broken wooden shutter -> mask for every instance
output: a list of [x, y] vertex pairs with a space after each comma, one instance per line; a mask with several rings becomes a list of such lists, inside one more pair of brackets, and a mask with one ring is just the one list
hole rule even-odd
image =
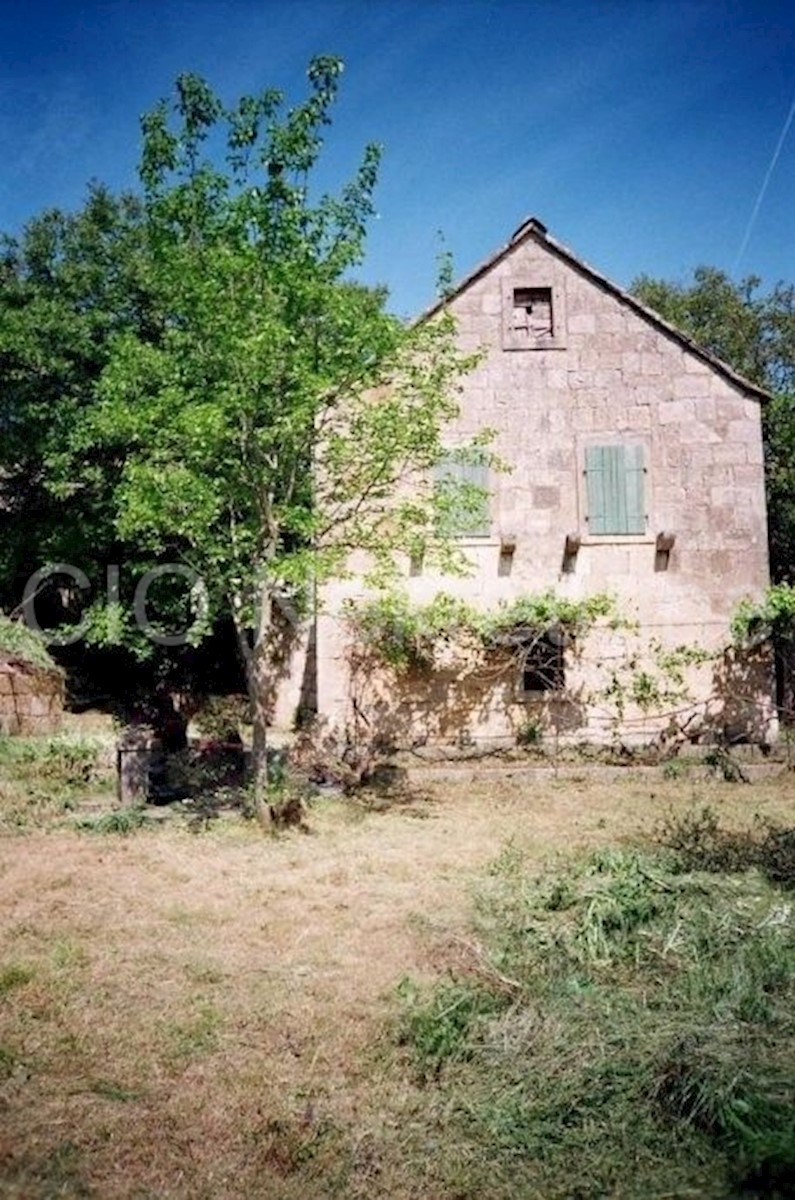
[[646, 521], [645, 508], [645, 476], [643, 447], [639, 445], [605, 445], [586, 447], [585, 464], [588, 511], [588, 532], [593, 535], [644, 533]]

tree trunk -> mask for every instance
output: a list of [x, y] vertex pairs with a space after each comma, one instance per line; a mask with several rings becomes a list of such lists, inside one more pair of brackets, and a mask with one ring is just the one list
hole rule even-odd
[[255, 814], [262, 827], [270, 831], [272, 823], [268, 791], [269, 778], [267, 750], [267, 711], [268, 681], [270, 665], [269, 642], [272, 608], [270, 592], [263, 586], [261, 590], [259, 611], [255, 625], [253, 644], [247, 663], [247, 681], [252, 714], [252, 751], [250, 777], [253, 788]]
[[257, 819], [264, 828], [269, 830], [272, 825], [268, 791], [269, 779], [267, 752], [267, 724], [265, 706], [262, 690], [255, 684], [254, 688], [249, 688], [253, 727], [252, 752], [250, 771], [250, 780], [253, 788], [254, 808]]

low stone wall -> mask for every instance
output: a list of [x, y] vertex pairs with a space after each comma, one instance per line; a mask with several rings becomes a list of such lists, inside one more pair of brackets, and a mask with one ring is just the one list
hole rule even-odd
[[64, 679], [59, 671], [44, 671], [19, 659], [0, 659], [0, 733], [32, 735], [54, 733], [60, 728], [64, 701]]

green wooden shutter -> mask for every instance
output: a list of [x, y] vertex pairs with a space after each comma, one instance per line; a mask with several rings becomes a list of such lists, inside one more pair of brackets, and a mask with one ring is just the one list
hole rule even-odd
[[586, 447], [585, 462], [589, 534], [596, 535], [645, 533], [645, 479], [643, 446], [602, 445]]
[[587, 517], [589, 534], [600, 535], [610, 532], [608, 517], [608, 475], [605, 456], [610, 447], [590, 446], [586, 448], [585, 458], [588, 512]]
[[645, 469], [643, 447], [639, 445], [629, 445], [624, 448], [626, 511], [626, 533], [631, 534], [644, 534], [646, 530]]
[[488, 467], [481, 463], [465, 463], [459, 465], [459, 478], [462, 483], [469, 485], [480, 490], [483, 494], [478, 497], [474, 511], [468, 507], [467, 513], [462, 515], [462, 522], [466, 527], [463, 531], [463, 536], [474, 537], [487, 537], [490, 533], [490, 521], [488, 491]]
[[443, 522], [444, 527], [442, 531], [457, 537], [487, 537], [491, 533], [489, 500], [488, 496], [489, 474], [488, 465], [480, 463], [463, 462], [452, 452], [434, 469], [434, 475], [437, 485], [467, 485], [481, 490], [483, 495], [475, 498], [475, 503], [461, 503], [458, 507], [454, 506], [448, 519]]

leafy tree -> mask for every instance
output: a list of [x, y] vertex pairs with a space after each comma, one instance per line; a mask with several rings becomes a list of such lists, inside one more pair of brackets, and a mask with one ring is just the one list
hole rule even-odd
[[[105, 555], [119, 559], [107, 490], [76, 488], [66, 509], [47, 489], [46, 463], [74, 426], [77, 417], [93, 400], [93, 389], [109, 359], [111, 340], [124, 328], [145, 329], [149, 318], [143, 251], [144, 240], [143, 211], [140, 202], [132, 196], [113, 197], [105, 188], [93, 185], [83, 210], [71, 215], [53, 209], [31, 220], [19, 238], [0, 237], [0, 554], [0, 603], [17, 605], [25, 580], [45, 562], [70, 561], [89, 571]], [[86, 464], [86, 470], [112, 470], [112, 462]]]
[[677, 284], [642, 276], [631, 285], [635, 295], [757, 385], [770, 391], [772, 398], [763, 411], [765, 437], [772, 569], [775, 579], [792, 578], [795, 571], [795, 286], [778, 283], [768, 294], [760, 291], [761, 281], [753, 275], [735, 284], [723, 271], [708, 267], [697, 268], [690, 283]]
[[388, 572], [398, 551], [426, 549], [450, 563], [452, 551], [434, 537], [435, 498], [427, 474], [442, 457], [441, 429], [456, 412], [456, 379], [471, 364], [455, 348], [450, 317], [408, 328], [385, 311], [385, 293], [352, 283], [349, 273], [362, 257], [379, 161], [378, 148], [369, 145], [354, 176], [337, 195], [316, 195], [312, 183], [343, 64], [333, 57], [318, 57], [310, 63], [308, 98], [286, 111], [282, 94], [269, 89], [226, 110], [204, 81], [193, 75], [180, 76], [173, 110], [163, 101], [144, 118], [141, 170], [152, 320], [146, 329], [131, 323], [115, 336], [92, 403], [80, 412], [64, 449], [48, 458], [58, 495], [68, 500], [84, 487], [103, 495], [109, 476], [93, 477], [84, 465], [95, 460], [119, 464], [111, 495], [116, 534], [157, 560], [188, 565], [232, 612], [246, 669], [254, 720], [254, 770], [259, 810], [266, 812], [266, 709], [276, 605], [285, 594], [298, 604], [321, 580], [344, 570], [352, 552], [364, 551], [373, 572]]

